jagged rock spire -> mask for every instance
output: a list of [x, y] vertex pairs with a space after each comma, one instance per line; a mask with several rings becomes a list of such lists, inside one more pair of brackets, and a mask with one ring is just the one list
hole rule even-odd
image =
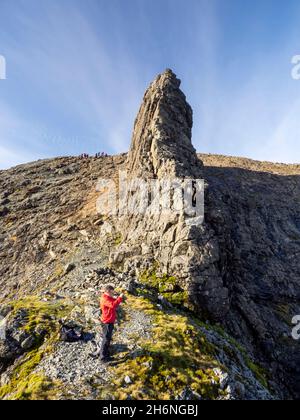
[[[114, 227], [116, 232], [120, 232], [124, 242], [110, 254], [110, 262], [127, 271], [133, 267], [139, 277], [144, 272], [152, 271], [157, 266], [161, 277], [165, 274], [176, 277], [176, 289], [188, 293], [187, 305], [218, 320], [225, 316], [229, 310], [229, 291], [224, 285], [222, 274], [219, 268], [219, 245], [212, 226], [198, 222], [202, 218], [191, 218], [182, 212], [173, 211], [171, 207], [153, 206], [158, 211], [125, 213], [123, 217], [116, 218]], [[127, 176], [132, 179], [139, 178], [146, 180], [156, 178], [160, 181], [176, 179], [203, 179], [202, 165], [191, 142], [192, 122], [192, 110], [180, 88], [180, 81], [171, 70], [167, 70], [157, 77], [147, 90], [135, 122], [131, 148], [127, 162]], [[177, 198], [174, 194], [169, 202], [170, 193], [162, 188], [159, 192], [155, 190], [145, 196], [152, 199], [154, 194], [161, 204], [166, 197], [166, 203], [175, 202]], [[126, 189], [126, 200], [129, 193]], [[134, 196], [135, 183], [132, 191]]]
[[192, 109], [187, 102], [184, 94], [180, 89], [181, 82], [171, 70], [167, 69], [164, 73], [160, 74], [151, 84], [144, 95], [143, 102], [141, 106], [135, 122], [131, 147], [128, 158], [127, 167], [129, 174], [140, 177], [160, 177], [165, 176], [192, 177], [190, 176], [199, 177], [201, 172], [201, 163], [196, 156], [196, 152], [191, 142], [193, 119], [193, 114]]

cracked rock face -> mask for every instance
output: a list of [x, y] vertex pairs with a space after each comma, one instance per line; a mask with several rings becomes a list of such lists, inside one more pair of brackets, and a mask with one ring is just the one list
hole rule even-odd
[[[127, 162], [128, 176], [150, 177], [161, 179], [165, 177], [205, 178], [205, 219], [203, 224], [190, 226], [185, 215], [167, 214], [163, 212], [153, 215], [131, 215], [118, 219], [117, 229], [122, 232], [123, 241], [117, 252], [111, 255], [112, 260], [125, 266], [133, 264], [140, 273], [156, 264], [158, 273], [175, 276], [181, 289], [187, 291], [189, 303], [197, 313], [222, 322], [242, 341], [250, 353], [256, 355], [265, 363], [289, 395], [300, 395], [299, 359], [296, 342], [289, 338], [291, 327], [290, 323], [293, 315], [300, 313], [299, 298], [299, 265], [297, 258], [299, 251], [299, 177], [286, 177], [228, 168], [206, 170], [201, 161], [195, 159], [196, 155], [191, 142], [192, 111], [179, 87], [181, 83], [172, 72], [168, 70], [157, 77], [146, 92], [135, 123], [132, 143]], [[282, 197], [288, 188], [289, 195], [284, 203], [278, 203], [277, 190]]]
[[196, 153], [191, 141], [191, 136], [193, 121], [193, 113], [191, 107], [187, 102], [184, 94], [180, 89], [181, 82], [172, 71], [168, 69], [164, 73], [159, 75], [151, 84], [144, 96], [143, 101], [135, 122], [133, 136], [127, 164], [128, 173], [132, 176], [145, 178], [150, 177], [188, 177], [201, 178], [201, 163], [197, 157]]
[[[202, 313], [209, 313], [214, 319], [221, 319], [229, 310], [228, 289], [224, 287], [222, 277], [218, 266], [219, 250], [217, 238], [212, 228], [206, 224], [191, 224], [189, 216], [184, 212], [166, 211], [161, 209], [153, 213], [128, 214], [115, 220], [116, 230], [122, 232], [123, 242], [117, 251], [111, 255], [111, 262], [127, 265], [133, 264], [140, 273], [158, 265], [160, 274], [168, 273], [177, 278], [179, 288], [188, 293], [189, 303]], [[197, 156], [191, 140], [192, 132], [192, 110], [180, 88], [180, 81], [171, 70], [167, 70], [157, 77], [147, 90], [135, 122], [131, 147], [127, 161], [127, 173], [129, 179], [137, 178], [162, 180], [169, 179], [191, 179], [195, 180], [203, 178], [203, 165]]]

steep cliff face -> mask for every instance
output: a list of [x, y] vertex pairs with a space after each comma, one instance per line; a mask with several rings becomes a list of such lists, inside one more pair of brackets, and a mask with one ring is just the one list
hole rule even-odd
[[[202, 313], [209, 313], [216, 319], [221, 319], [229, 310], [228, 289], [225, 287], [218, 263], [219, 255], [218, 240], [212, 227], [202, 220], [199, 214], [191, 214], [183, 209], [176, 209], [175, 205], [179, 200], [174, 191], [166, 192], [163, 185], [154, 191], [149, 188], [150, 203], [158, 201], [159, 205], [152, 211], [151, 205], [139, 214], [132, 211], [111, 221], [117, 231], [121, 232], [123, 240], [118, 250], [111, 255], [111, 262], [119, 264], [127, 269], [130, 265], [137, 270], [138, 276], [146, 270], [151, 271], [156, 270], [159, 275], [170, 273], [177, 278], [176, 286], [178, 293], [188, 294], [187, 304]], [[153, 179], [161, 183], [176, 179], [181, 181], [189, 179], [196, 180], [203, 179], [202, 162], [198, 159], [191, 141], [192, 110], [180, 88], [180, 82], [170, 69], [156, 78], [146, 92], [135, 125], [132, 142], [126, 166], [129, 179], [140, 178], [147, 183]], [[130, 193], [135, 190], [128, 187], [127, 199], [130, 199]], [[169, 206], [163, 207], [169, 193]], [[200, 202], [200, 195], [196, 194]]]
[[196, 163], [196, 155], [191, 142], [192, 111], [180, 89], [180, 81], [169, 69], [152, 83], [147, 91], [137, 118], [127, 165], [130, 176], [153, 177], [160, 179], [166, 177], [198, 178], [203, 177], [206, 183], [205, 196], [205, 223], [189, 225], [189, 218], [184, 212], [177, 214], [166, 214], [162, 211], [150, 217], [146, 214], [119, 219], [115, 228], [123, 233], [124, 241], [117, 253], [117, 262], [133, 262], [139, 274], [155, 265], [160, 276], [166, 273], [176, 277], [176, 292], [187, 291], [187, 302], [181, 302], [203, 316], [220, 321], [246, 345], [250, 352], [261, 360], [287, 393], [299, 395], [300, 364], [297, 343], [290, 338], [292, 317], [300, 311], [299, 303], [300, 291], [300, 267], [297, 257], [300, 251], [300, 188], [299, 175], [284, 176], [239, 168], [203, 168], [200, 159]]
[[298, 256], [300, 251], [300, 183], [299, 170], [284, 171], [284, 166], [278, 165], [270, 168], [266, 165], [245, 167], [233, 167], [230, 159], [224, 159], [222, 167], [206, 167], [204, 174], [209, 184], [209, 198], [206, 202], [206, 219], [216, 232], [219, 246], [219, 264], [224, 282], [229, 291], [230, 308], [223, 322], [250, 350], [264, 361], [265, 365], [280, 382], [287, 393], [299, 397], [300, 389], [300, 364], [299, 343], [291, 338], [291, 320], [300, 310], [300, 269]]
[[[157, 77], [146, 92], [136, 120], [129, 154], [98, 159], [63, 158], [22, 165], [0, 173], [0, 316], [6, 317], [10, 328], [8, 342], [0, 340], [0, 396], [17, 396], [10, 384], [17, 380], [15, 373], [29, 360], [27, 351], [29, 336], [24, 335], [24, 328], [37, 312], [44, 329], [46, 323], [52, 346], [56, 329], [54, 320], [66, 313], [89, 325], [90, 319], [97, 325], [97, 302], [93, 301], [98, 289], [107, 282], [122, 284], [129, 281], [135, 283], [135, 297], [128, 312], [132, 317], [132, 328], [137, 330], [139, 324], [143, 325], [143, 332], [155, 341], [162, 330], [152, 331], [148, 310], [160, 308], [156, 318], [181, 325], [185, 316], [191, 317], [186, 328], [188, 332], [196, 319], [203, 322], [193, 337], [197, 344], [201, 333], [214, 349], [209, 359], [210, 370], [205, 372], [213, 384], [215, 375], [211, 370], [216, 362], [228, 368], [229, 398], [300, 398], [299, 343], [291, 338], [292, 316], [300, 314], [300, 267], [298, 258], [300, 251], [300, 165], [284, 165], [211, 155], [197, 155], [191, 143], [192, 111], [180, 89], [180, 80], [169, 70]], [[149, 180], [163, 181], [167, 179], [205, 179], [205, 216], [203, 224], [192, 215], [158, 206], [159, 211], [139, 211], [110, 216], [97, 214], [96, 203], [103, 193], [95, 190], [98, 178], [113, 180], [119, 185], [118, 173], [126, 169], [129, 182], [138, 178], [147, 184]], [[50, 355], [43, 336], [38, 341], [40, 359], [34, 363], [33, 376], [43, 371], [54, 381], [61, 377], [71, 388], [73, 375], [80, 382], [82, 367], [93, 376], [94, 369], [106, 383], [107, 372], [101, 365], [88, 363], [88, 352], [85, 347], [77, 347], [70, 356], [61, 342]], [[153, 395], [150, 384], [157, 373], [153, 369], [145, 379], [139, 378], [139, 389], [148, 388], [148, 396], [161, 397], [163, 393]], [[150, 190], [149, 201], [165, 202], [166, 195]], [[222, 396], [221, 388], [204, 390], [205, 398]], [[142, 361], [136, 359], [136, 348], [128, 349], [131, 368]], [[182, 363], [189, 371], [197, 368], [200, 358]], [[120, 337], [121, 343], [131, 346], [129, 330], [125, 328], [125, 335]], [[96, 396], [95, 391], [82, 385], [82, 395]], [[155, 308], [139, 303], [147, 294]], [[47, 309], [53, 318], [50, 323], [40, 317]], [[164, 339], [164, 347], [169, 348], [172, 344], [169, 332]], [[191, 392], [176, 378], [180, 392]], [[34, 323], [34, 338], [39, 337], [39, 330]], [[189, 380], [195, 384], [200, 380], [197, 375]], [[129, 388], [125, 386], [122, 396], [128, 396]], [[219, 381], [223, 381], [224, 372], [219, 374]], [[65, 309], [56, 305], [64, 301]], [[140, 392], [135, 389], [136, 397], [141, 398]], [[142, 357], [149, 358], [149, 349]], [[174, 203], [174, 192], [170, 199]]]

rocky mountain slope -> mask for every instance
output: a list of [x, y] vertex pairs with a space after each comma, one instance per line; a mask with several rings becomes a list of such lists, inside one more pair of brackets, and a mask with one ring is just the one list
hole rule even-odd
[[[82, 159], [74, 157], [39, 161], [0, 172], [0, 341], [0, 399], [79, 398], [253, 399], [298, 398], [300, 394], [300, 382], [298, 342], [291, 338], [292, 317], [300, 313], [300, 267], [297, 257], [300, 251], [300, 165], [286, 165], [252, 161], [248, 159], [209, 155], [197, 155], [191, 143], [192, 111], [180, 89], [180, 82], [169, 69], [157, 78], [147, 90], [135, 124], [131, 149], [128, 155]], [[161, 179], [167, 176], [185, 178], [203, 178], [205, 182], [205, 223], [195, 226], [189, 223], [190, 217], [165, 213], [104, 216], [97, 212], [96, 203], [105, 193], [96, 189], [98, 179], [118, 180], [119, 171], [128, 169], [128, 179], [135, 177]], [[98, 299], [101, 286], [111, 282], [121, 289], [125, 289], [127, 298], [121, 309], [114, 347], [115, 357], [111, 366], [104, 365], [89, 355], [93, 348], [93, 340], [100, 340]], [[87, 340], [76, 343], [66, 343], [59, 340], [60, 320], [72, 321], [83, 328]]]

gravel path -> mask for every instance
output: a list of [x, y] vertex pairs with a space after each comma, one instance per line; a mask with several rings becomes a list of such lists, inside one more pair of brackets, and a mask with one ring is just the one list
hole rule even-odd
[[[98, 393], [97, 386], [104, 384], [110, 380], [111, 376], [107, 365], [100, 361], [100, 359], [89, 356], [95, 349], [93, 342], [86, 342], [70, 343], [58, 342], [53, 353], [43, 359], [39, 365], [38, 372], [42, 372], [48, 377], [53, 380], [58, 380], [66, 387], [65, 389], [68, 399], [80, 395], [85, 399], [91, 399], [96, 398]], [[130, 308], [125, 304], [123, 308], [126, 315], [127, 320], [116, 326], [112, 344], [113, 360], [117, 362], [138, 348], [135, 337], [140, 337], [149, 338], [151, 335], [151, 326], [152, 320], [150, 316], [141, 311]], [[96, 341], [101, 339], [101, 328], [99, 324], [95, 324], [93, 331]]]

